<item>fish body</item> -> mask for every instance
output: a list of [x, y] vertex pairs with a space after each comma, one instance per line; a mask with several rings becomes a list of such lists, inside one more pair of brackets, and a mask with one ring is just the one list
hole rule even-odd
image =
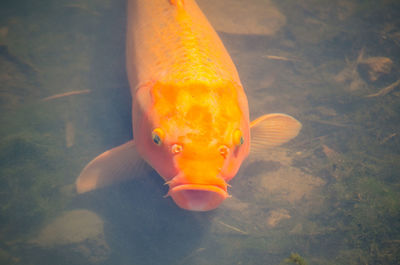
[[250, 124], [247, 98], [235, 67], [222, 42], [194, 0], [128, 0], [128, 12], [126, 54], [127, 72], [132, 94], [132, 117], [134, 140], [104, 153], [87, 165], [77, 180], [77, 192], [83, 192], [107, 185], [115, 180], [123, 179], [123, 168], [135, 167], [142, 158], [156, 170], [169, 186], [169, 194], [179, 207], [189, 210], [200, 211], [212, 210], [228, 197], [228, 182], [235, 176], [243, 161], [249, 153], [251, 144], [250, 127], [255, 129], [255, 147], [261, 149], [283, 143], [296, 136], [301, 126], [297, 120], [285, 114], [274, 114], [264, 115]]

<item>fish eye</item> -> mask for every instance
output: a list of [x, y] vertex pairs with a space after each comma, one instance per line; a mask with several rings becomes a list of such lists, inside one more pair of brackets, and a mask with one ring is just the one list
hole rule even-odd
[[219, 151], [221, 155], [225, 158], [227, 157], [225, 156], [227, 156], [229, 152], [229, 148], [225, 145], [221, 145], [219, 148]]
[[155, 144], [160, 146], [161, 145], [164, 138], [164, 133], [162, 129], [161, 128], [157, 128], [152, 131], [152, 137], [153, 141]]
[[244, 142], [244, 138], [242, 133], [241, 130], [237, 129], [236, 129], [233, 134], [233, 143], [237, 146], [241, 146]]

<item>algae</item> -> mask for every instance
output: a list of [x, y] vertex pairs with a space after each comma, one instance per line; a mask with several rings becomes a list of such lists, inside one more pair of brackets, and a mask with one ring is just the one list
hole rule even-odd
[[307, 265], [307, 264], [303, 257], [302, 257], [297, 253], [291, 253], [289, 257], [283, 261], [286, 263], [291, 264], [303, 265]]

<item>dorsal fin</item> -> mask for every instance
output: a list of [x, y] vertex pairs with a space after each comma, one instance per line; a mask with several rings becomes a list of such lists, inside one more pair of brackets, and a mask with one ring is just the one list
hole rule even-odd
[[176, 6], [177, 7], [183, 7], [184, 1], [185, 0], [170, 0], [170, 2], [171, 4]]

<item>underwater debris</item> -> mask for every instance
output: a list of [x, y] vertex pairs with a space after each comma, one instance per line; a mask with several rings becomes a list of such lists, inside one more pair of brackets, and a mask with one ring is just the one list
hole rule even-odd
[[81, 10], [86, 12], [92, 15], [96, 16], [100, 16], [100, 13], [93, 10], [92, 10], [85, 5], [81, 4], [66, 4], [68, 5], [64, 5], [64, 7], [69, 8], [71, 8]]
[[393, 133], [391, 134], [386, 137], [381, 141], [380, 140], [380, 144], [383, 144], [392, 138], [398, 135], [396, 134], [398, 133]]
[[382, 76], [390, 73], [392, 69], [393, 65], [393, 61], [389, 58], [385, 57], [369, 57], [358, 62], [358, 70], [361, 75], [361, 76], [365, 76], [368, 80], [374, 82], [376, 81]]
[[400, 79], [390, 85], [380, 90], [376, 93], [370, 94], [365, 97], [369, 97], [368, 98], [374, 97], [383, 96], [388, 94], [394, 90], [394, 89], [400, 85]]
[[221, 221], [216, 221], [220, 224], [228, 228], [241, 234], [248, 235], [248, 233], [242, 230], [231, 225], [225, 223]]
[[351, 61], [347, 59], [346, 60], [346, 64], [347, 66], [334, 77], [334, 80], [339, 83], [349, 84], [348, 85], [349, 91], [355, 91], [366, 87], [367, 85], [365, 82], [360, 76], [357, 69], [358, 69], [358, 64], [363, 60], [364, 54], [364, 49], [361, 49], [357, 58], [355, 61]]
[[267, 55], [266, 55], [261, 57], [264, 58], [272, 60], [288, 61], [294, 61], [294, 59], [291, 59], [283, 56]]
[[196, 249], [192, 252], [186, 256], [179, 262], [178, 261], [177, 265], [187, 264], [188, 261], [196, 256], [200, 253], [201, 253], [207, 249], [205, 248], [198, 248]]
[[[372, 57], [364, 58], [364, 49], [361, 49], [360, 53], [355, 61], [350, 61], [346, 59], [347, 66], [334, 77], [334, 81], [341, 83], [349, 83], [349, 90], [352, 91], [358, 90], [362, 88], [366, 88], [368, 86], [365, 80], [370, 82], [374, 82], [380, 79], [381, 77], [390, 73], [393, 67], [393, 62], [390, 58], [384, 57]], [[384, 91], [369, 95], [368, 97], [379, 96], [383, 94], [384, 95], [390, 92], [394, 88], [385, 88], [389, 92]], [[398, 84], [394, 85], [397, 86]]]
[[46, 101], [59, 98], [70, 96], [74, 95], [87, 94], [91, 92], [91, 90], [87, 89], [83, 89], [85, 90], [77, 90], [64, 93], [58, 94], [51, 96], [43, 98], [42, 101]]

